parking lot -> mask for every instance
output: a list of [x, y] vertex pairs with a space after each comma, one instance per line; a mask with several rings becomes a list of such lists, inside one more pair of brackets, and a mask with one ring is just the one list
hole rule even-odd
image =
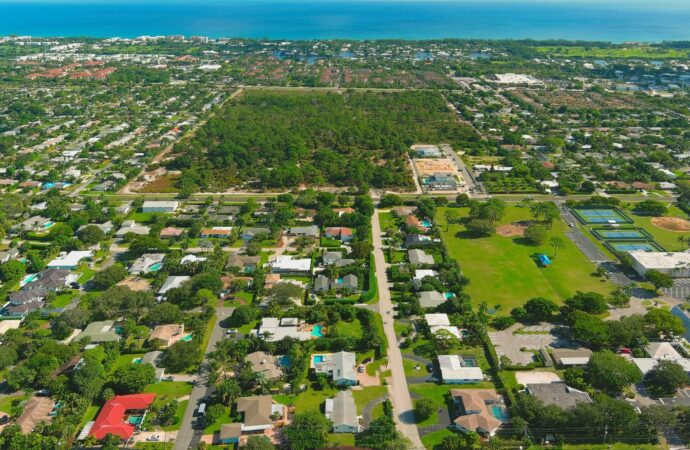
[[560, 345], [559, 339], [553, 333], [554, 326], [549, 324], [538, 325], [526, 327], [521, 324], [516, 324], [503, 331], [490, 332], [489, 337], [499, 356], [505, 356], [510, 359], [513, 364], [526, 365], [533, 362], [534, 356], [532, 351], [522, 351], [523, 348], [535, 351], [543, 347], [551, 347]]

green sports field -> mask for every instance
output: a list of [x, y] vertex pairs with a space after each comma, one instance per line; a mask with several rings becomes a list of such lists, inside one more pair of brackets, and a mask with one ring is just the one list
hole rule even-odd
[[[447, 231], [444, 215], [445, 208], [440, 208], [436, 217], [444, 241], [453, 257], [460, 263], [462, 271], [471, 280], [467, 290], [475, 302], [485, 301], [491, 308], [499, 306], [498, 314], [508, 314], [512, 308], [522, 305], [531, 298], [539, 296], [547, 298], [559, 303], [579, 290], [584, 291], [593, 291], [605, 294], [609, 293], [615, 288], [610, 282], [592, 275], [595, 267], [564, 234], [568, 228], [564, 221], [555, 221], [548, 237], [559, 236], [563, 243], [555, 256], [555, 249], [547, 243], [542, 246], [527, 245], [521, 238], [494, 235], [490, 237], [478, 238], [462, 237], [462, 232], [466, 230], [462, 224], [452, 224]], [[503, 225], [531, 219], [529, 209], [515, 206], [507, 206], [505, 216], [499, 225]], [[552, 260], [552, 265], [546, 269], [538, 267], [532, 256], [538, 253], [546, 253]], [[466, 216], [469, 209], [459, 208], [460, 217]]]

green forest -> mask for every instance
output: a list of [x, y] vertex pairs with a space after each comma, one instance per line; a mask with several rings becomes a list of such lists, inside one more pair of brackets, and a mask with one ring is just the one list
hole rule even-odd
[[183, 171], [177, 182], [182, 193], [200, 190], [219, 190], [249, 182], [268, 189], [296, 187], [302, 183], [313, 186], [322, 185], [412, 188], [412, 179], [406, 155], [411, 145], [419, 142], [430, 143], [447, 142], [455, 145], [478, 141], [478, 136], [471, 128], [458, 124], [441, 95], [433, 92], [412, 91], [391, 93], [355, 92], [336, 93], [328, 92], [289, 93], [273, 91], [249, 91], [216, 113], [194, 136], [179, 143], [175, 149], [179, 156], [171, 162], [169, 168]]

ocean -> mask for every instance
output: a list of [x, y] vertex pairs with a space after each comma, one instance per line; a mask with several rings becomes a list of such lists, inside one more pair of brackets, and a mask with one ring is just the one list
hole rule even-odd
[[594, 40], [618, 42], [639, 41], [690, 40], [690, 0], [625, 1], [617, 0], [484, 0], [351, 0], [171, 0], [123, 0], [0, 0], [0, 35], [62, 36], [67, 37], [134, 37], [142, 35], [172, 35], [285, 39], [413, 39], [468, 38], [494, 39], [511, 38]]

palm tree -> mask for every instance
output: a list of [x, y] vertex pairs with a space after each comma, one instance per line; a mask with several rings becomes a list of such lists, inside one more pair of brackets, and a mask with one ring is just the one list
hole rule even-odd
[[549, 242], [552, 247], [554, 247], [555, 252], [554, 255], [554, 259], [557, 255], [558, 250], [563, 244], [563, 239], [559, 237], [555, 236], [551, 238], [550, 238]]
[[457, 211], [451, 209], [447, 209], [444, 213], [444, 217], [446, 221], [446, 231], [448, 231], [451, 223], [455, 221], [457, 218]]
[[684, 248], [685, 248], [687, 244], [690, 239], [685, 236], [679, 236], [677, 239]]

